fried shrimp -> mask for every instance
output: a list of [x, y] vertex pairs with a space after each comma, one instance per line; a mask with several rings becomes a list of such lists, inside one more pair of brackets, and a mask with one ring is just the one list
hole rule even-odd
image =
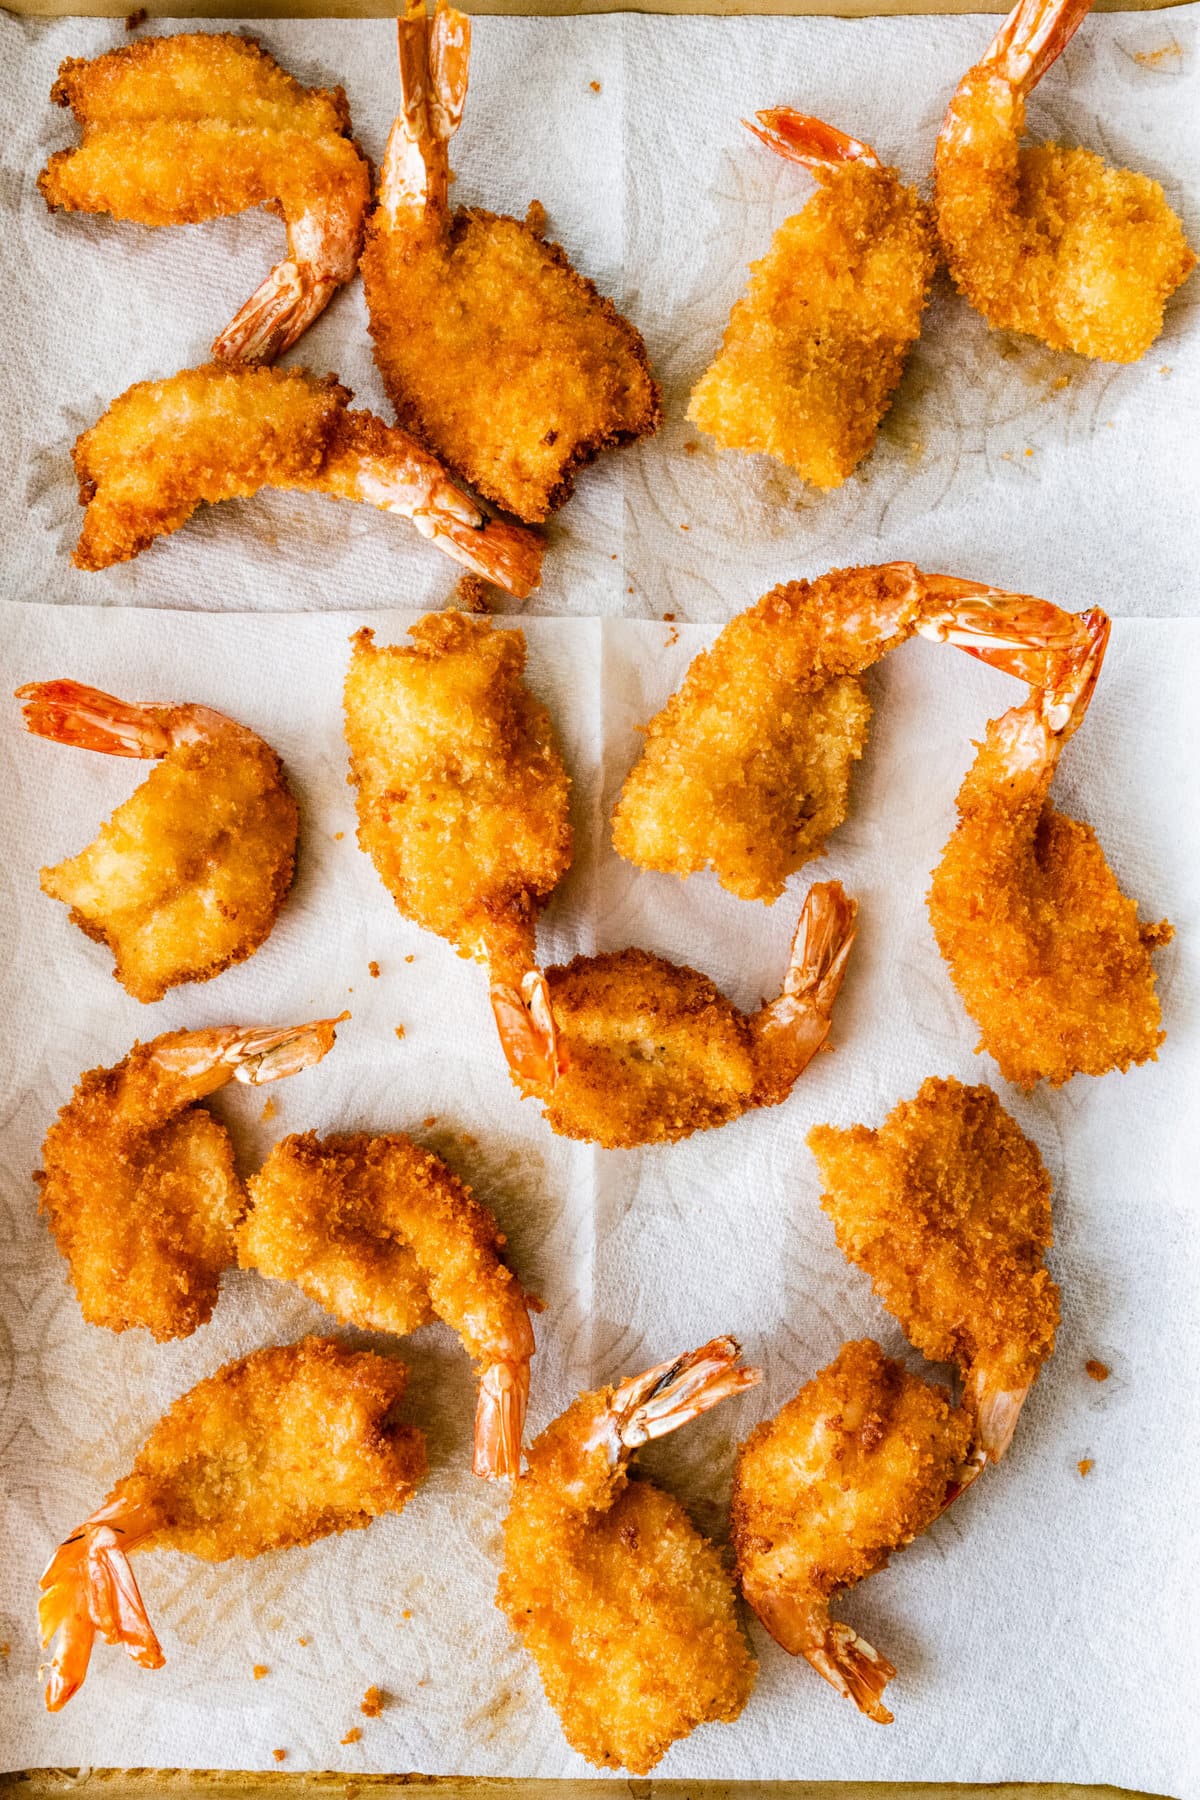
[[425, 0], [410, 0], [398, 23], [401, 109], [391, 130], [361, 265], [377, 363], [400, 422], [488, 500], [530, 522], [541, 521], [570, 497], [576, 472], [605, 451], [656, 431], [662, 406], [640, 334], [571, 265], [561, 247], [544, 242], [531, 223], [474, 209], [449, 209], [447, 144], [460, 123], [467, 87], [471, 21], [439, 0], [436, 14], [427, 20]]
[[787, 877], [824, 850], [825, 840], [846, 816], [852, 765], [864, 752], [871, 707], [860, 676], [868, 667], [915, 634], [953, 644], [1010, 673], [1023, 672], [1022, 656], [1078, 639], [1078, 618], [1034, 597], [1001, 592], [978, 582], [922, 572], [908, 562], [833, 571], [816, 581], [779, 585], [724, 628], [712, 648], [696, 657], [677, 693], [646, 728], [643, 752], [624, 784], [613, 818], [613, 847], [635, 865], [685, 877], [711, 866], [725, 888], [741, 898], [772, 903], [783, 892]]
[[949, 106], [937, 143], [935, 177], [937, 221], [943, 252], [956, 286], [991, 325], [1033, 335], [1052, 347], [1107, 361], [1136, 362], [1162, 330], [1164, 304], [1196, 264], [1179, 219], [1167, 204], [1161, 186], [1147, 176], [1108, 166], [1093, 152], [1049, 143], [1020, 149], [1027, 96], [1067, 44], [1089, 11], [1092, 0], [1019, 0], [981, 61], [964, 77]]
[[402, 432], [365, 412], [348, 410], [352, 394], [332, 377], [318, 378], [301, 369], [277, 370], [216, 362], [130, 387], [76, 443], [72, 451], [85, 518], [73, 560], [80, 569], [97, 570], [134, 558], [158, 537], [181, 528], [200, 505], [257, 493], [263, 487], [304, 490], [369, 504], [409, 519], [421, 535], [475, 573], [523, 599], [539, 581], [543, 541], [529, 529], [485, 517], [476, 503], [454, 485], [441, 463]]
[[614, 1386], [582, 1396], [543, 1432], [528, 1450], [528, 1467], [516, 1482], [505, 1530], [505, 1562], [496, 1602], [537, 1663], [543, 1686], [570, 1745], [595, 1765], [646, 1775], [672, 1744], [703, 1723], [736, 1720], [750, 1694], [757, 1668], [737, 1622], [734, 1586], [716, 1547], [699, 1534], [679, 1502], [645, 1479], [630, 1480], [628, 1465], [632, 1452], [761, 1380], [761, 1371], [741, 1365], [738, 1343], [726, 1336]]
[[890, 1556], [928, 1528], [960, 1490], [972, 1429], [966, 1412], [952, 1406], [944, 1389], [929, 1385], [886, 1356], [872, 1340], [845, 1343], [836, 1360], [812, 1379], [773, 1419], [761, 1424], [741, 1446], [733, 1485], [732, 1532], [743, 1593], [769, 1632], [791, 1655], [803, 1655], [820, 1675], [876, 1723], [893, 1720], [880, 1696], [897, 1669], [845, 1623], [831, 1619], [828, 1606], [835, 1593], [886, 1567]]
[[839, 1245], [849, 1260], [866, 1271], [879, 1297], [916, 1347], [934, 1362], [954, 1362], [962, 1371], [975, 1440], [987, 1460], [998, 1461], [1011, 1440], [1021, 1405], [1054, 1345], [1060, 1312], [1060, 1294], [1042, 1260], [1052, 1242], [1051, 1185], [1039, 1154], [989, 1088], [929, 1078], [913, 1100], [899, 1102], [880, 1129], [815, 1127], [807, 1136], [825, 1187], [820, 1204], [833, 1221]]
[[1107, 642], [1110, 621], [1096, 610], [1083, 616], [1091, 637], [1076, 653], [1050, 660], [1050, 674], [1028, 701], [991, 723], [958, 795], [958, 823], [933, 874], [928, 903], [934, 935], [967, 1011], [981, 1030], [978, 1048], [991, 1054], [1006, 1079], [1028, 1089], [1042, 1078], [1057, 1087], [1077, 1073], [1100, 1075], [1152, 1059], [1164, 1037], [1150, 953], [1171, 940], [1169, 923], [1140, 924], [1136, 902], [1123, 895], [1091, 827], [1057, 813], [1048, 793], [1062, 746], [1084, 717]]
[[72, 922], [115, 954], [115, 977], [136, 1000], [153, 1003], [178, 983], [207, 980], [252, 955], [268, 937], [292, 882], [299, 813], [277, 754], [249, 729], [201, 705], [132, 704], [71, 680], [28, 684], [17, 690], [29, 731], [55, 742], [119, 756], [161, 759], [142, 786], [116, 810], [87, 850], [39, 874], [43, 892], [71, 907]]
[[870, 452], [920, 327], [937, 262], [931, 211], [869, 147], [817, 120], [780, 108], [761, 112], [748, 128], [775, 153], [808, 169], [820, 186], [806, 207], [781, 224], [764, 259], [751, 265], [748, 289], [734, 306], [719, 355], [691, 395], [687, 417], [726, 448], [774, 456], [820, 489], [838, 488]]
[[263, 204], [280, 215], [287, 226], [288, 257], [277, 265], [213, 345], [215, 355], [268, 363], [293, 344], [355, 272], [370, 195], [370, 168], [354, 140], [344, 91], [303, 88], [252, 39], [226, 33], [190, 33], [143, 40], [91, 59], [70, 58], [62, 64], [50, 98], [73, 112], [84, 133], [80, 147], [54, 153], [37, 183], [49, 207], [74, 212], [99, 213], [153, 227], [208, 221]]
[[534, 1081], [552, 1081], [557, 1064], [555, 1037], [535, 947], [537, 915], [571, 862], [569, 782], [548, 714], [524, 683], [525, 641], [520, 630], [495, 630], [486, 618], [452, 611], [428, 615], [409, 630], [412, 645], [377, 647], [369, 628], [357, 633], [344, 691], [345, 726], [359, 821], [358, 838], [402, 914], [486, 966], [497, 1025], [511, 1064]]
[[248, 1185], [251, 1209], [237, 1233], [238, 1262], [267, 1276], [291, 1281], [338, 1318], [360, 1328], [406, 1334], [437, 1318], [456, 1331], [481, 1372], [475, 1431], [475, 1473], [490, 1477], [517, 1474], [534, 1341], [527, 1300], [516, 1278], [500, 1259], [505, 1241], [492, 1216], [440, 1159], [402, 1135], [340, 1135], [321, 1140], [312, 1132], [281, 1140]]
[[48, 1132], [39, 1173], [40, 1203], [64, 1259], [85, 1320], [117, 1332], [143, 1326], [160, 1342], [188, 1336], [209, 1319], [217, 1300], [220, 1275], [236, 1261], [235, 1228], [246, 1204], [226, 1129], [198, 1102], [232, 1080], [257, 1086], [297, 1073], [319, 1061], [333, 1047], [337, 1019], [284, 1028], [222, 1028], [170, 1033], [134, 1047], [118, 1066], [87, 1071]]
[[133, 1551], [170, 1549], [214, 1563], [304, 1545], [402, 1510], [427, 1470], [423, 1434], [394, 1417], [408, 1378], [403, 1364], [374, 1354], [352, 1351], [330, 1339], [309, 1337], [288, 1346], [262, 1349], [225, 1365], [173, 1403], [138, 1452], [131, 1472], [116, 1483], [102, 1506], [62, 1543], [42, 1576], [39, 1621], [43, 1646], [54, 1644], [45, 1696], [49, 1711], [62, 1708], [84, 1681], [95, 1637], [124, 1646], [135, 1664], [153, 1670], [165, 1662], [128, 1559]]
[[812, 887], [799, 918], [780, 995], [751, 1015], [740, 1012], [704, 975], [638, 949], [586, 958], [545, 971], [550, 1015], [557, 1039], [558, 1071], [555, 1080], [535, 1079], [509, 1059], [513, 1078], [524, 1094], [542, 1100], [545, 1116], [555, 1133], [612, 1148], [681, 1140], [695, 1131], [723, 1126], [754, 1107], [780, 1105], [829, 1035], [835, 1001], [855, 934], [856, 905], [837, 882]]

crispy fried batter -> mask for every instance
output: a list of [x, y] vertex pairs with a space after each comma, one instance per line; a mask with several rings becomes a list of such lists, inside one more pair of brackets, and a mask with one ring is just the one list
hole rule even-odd
[[733, 1539], [745, 1597], [784, 1648], [807, 1657], [822, 1675], [880, 1723], [892, 1720], [878, 1697], [895, 1669], [845, 1626], [830, 1620], [828, 1608], [832, 1595], [887, 1566], [890, 1555], [929, 1527], [944, 1509], [969, 1449], [971, 1426], [966, 1413], [951, 1406], [944, 1390], [927, 1384], [887, 1357], [872, 1340], [846, 1343], [835, 1361], [813, 1378], [774, 1418], [760, 1425], [740, 1448], [731, 1510]]
[[849, 1259], [867, 1272], [878, 1295], [915, 1345], [934, 1362], [952, 1361], [964, 1372], [970, 1392], [1024, 1392], [1053, 1349], [1060, 1311], [1059, 1292], [1042, 1260], [1053, 1241], [1050, 1182], [1039, 1154], [987, 1086], [965, 1087], [953, 1079], [928, 1078], [913, 1100], [899, 1102], [880, 1129], [816, 1126], [807, 1136], [824, 1184], [821, 1205], [833, 1220], [839, 1246]]
[[931, 212], [894, 169], [853, 161], [811, 169], [822, 186], [804, 209], [781, 224], [765, 257], [751, 265], [748, 289], [733, 308], [720, 353], [692, 393], [687, 416], [726, 448], [771, 455], [825, 490], [841, 485], [870, 451], [920, 327], [937, 261]]

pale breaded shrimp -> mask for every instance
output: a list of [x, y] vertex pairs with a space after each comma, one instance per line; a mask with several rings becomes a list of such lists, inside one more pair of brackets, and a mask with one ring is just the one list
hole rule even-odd
[[892, 1722], [881, 1695], [897, 1669], [846, 1624], [829, 1617], [832, 1595], [887, 1566], [890, 1555], [929, 1527], [961, 1489], [971, 1445], [971, 1422], [965, 1412], [952, 1406], [944, 1390], [927, 1384], [887, 1357], [872, 1340], [852, 1341], [772, 1419], [758, 1426], [741, 1447], [736, 1468], [732, 1506], [732, 1533], [744, 1596], [773, 1637], [792, 1655], [803, 1655], [817, 1672], [875, 1722]]
[[95, 842], [79, 854], [39, 873], [43, 892], [71, 907], [71, 919], [87, 936], [108, 946], [115, 958], [114, 977], [140, 1002], [156, 1002], [175, 984], [209, 979], [254, 954], [272, 930], [292, 881], [299, 813], [278, 755], [251, 730], [202, 705], [129, 703], [69, 679], [27, 684], [16, 691], [28, 730], [54, 742], [118, 756], [160, 759], [146, 781], [104, 824]]
[[920, 328], [938, 258], [931, 209], [868, 146], [817, 120], [783, 107], [761, 112], [747, 127], [778, 155], [804, 165], [820, 185], [806, 207], [780, 225], [764, 258], [751, 266], [749, 286], [733, 308], [720, 353], [691, 394], [687, 416], [725, 448], [772, 455], [820, 489], [839, 487], [870, 452]]
[[613, 817], [613, 847], [635, 865], [685, 877], [711, 867], [729, 892], [771, 904], [783, 892], [787, 877], [824, 850], [825, 841], [847, 815], [852, 763], [863, 755], [871, 709], [861, 674], [915, 634], [950, 643], [1018, 676], [1043, 653], [1079, 639], [1080, 619], [1041, 600], [897, 563], [832, 571], [816, 581], [781, 584], [725, 626], [712, 647], [695, 658], [679, 690], [646, 727], [643, 751], [624, 783]]
[[118, 1066], [86, 1072], [46, 1136], [39, 1173], [40, 1209], [47, 1216], [86, 1321], [116, 1331], [143, 1326], [160, 1342], [189, 1335], [213, 1314], [221, 1273], [236, 1261], [235, 1228], [245, 1206], [245, 1195], [234, 1166], [232, 1146], [223, 1125], [197, 1102], [232, 1080], [257, 1086], [297, 1073], [320, 1060], [333, 1045], [337, 1019], [291, 1027], [221, 1028], [169, 1033], [133, 1048]]
[[1144, 355], [1162, 330], [1164, 304], [1193, 268], [1196, 258], [1158, 182], [1128, 170], [1109, 167], [1093, 152], [1047, 143], [1021, 149], [1026, 98], [1086, 17], [1092, 0], [1019, 0], [980, 62], [967, 73], [952, 99], [936, 145], [935, 178], [937, 221], [943, 251], [955, 284], [991, 325], [1029, 334], [1053, 347], [1108, 361], [1134, 362]]
[[1085, 715], [1107, 641], [1110, 621], [1098, 610], [1083, 616], [1090, 626], [1090, 641], [1076, 654], [1050, 659], [1045, 681], [1026, 702], [991, 723], [958, 795], [958, 823], [933, 874], [928, 900], [934, 935], [967, 1011], [981, 1030], [980, 1042], [1008, 1081], [1029, 1088], [1042, 1078], [1057, 1087], [1077, 1073], [1097, 1075], [1153, 1059], [1164, 1035], [1150, 954], [1173, 936], [1169, 923], [1140, 924], [1136, 902], [1123, 895], [1092, 828], [1055, 811], [1048, 796], [1061, 748]]
[[544, 242], [530, 223], [473, 208], [451, 211], [448, 201], [448, 142], [460, 123], [467, 87], [471, 21], [439, 0], [433, 19], [427, 19], [425, 0], [409, 0], [398, 25], [401, 107], [390, 135], [361, 265], [377, 364], [400, 422], [488, 500], [530, 522], [540, 521], [570, 497], [576, 472], [608, 449], [654, 432], [661, 419], [661, 402], [640, 335], [571, 265], [561, 248]]
[[510, 1055], [512, 1078], [524, 1094], [541, 1100], [547, 1121], [558, 1134], [614, 1148], [680, 1140], [695, 1131], [723, 1126], [753, 1107], [780, 1105], [829, 1035], [834, 1004], [855, 934], [856, 905], [836, 882], [812, 887], [799, 918], [780, 995], [750, 1016], [741, 1012], [701, 973], [637, 949], [586, 958], [545, 971], [550, 1014], [556, 1037], [558, 1065], [555, 1079], [535, 1078]]
[[130, 1473], [117, 1482], [102, 1506], [60, 1545], [42, 1577], [39, 1616], [42, 1644], [54, 1644], [46, 1690], [46, 1708], [57, 1712], [85, 1679], [94, 1638], [123, 1645], [139, 1667], [159, 1668], [165, 1660], [127, 1558], [134, 1551], [170, 1549], [214, 1563], [304, 1545], [402, 1509], [427, 1471], [423, 1433], [394, 1417], [408, 1378], [402, 1363], [314, 1336], [290, 1345], [263, 1349], [223, 1366], [176, 1401], [143, 1443]]
[[529, 1446], [527, 1470], [517, 1479], [505, 1528], [505, 1558], [496, 1601], [537, 1664], [544, 1689], [571, 1746], [596, 1765], [646, 1775], [673, 1743], [703, 1723], [736, 1720], [749, 1697], [757, 1667], [738, 1625], [733, 1584], [716, 1547], [699, 1534], [680, 1503], [646, 1479], [630, 1480], [628, 1467], [632, 1452], [760, 1380], [762, 1371], [741, 1365], [738, 1343], [727, 1337], [598, 1392], [583, 1395]]
[[477, 504], [453, 483], [441, 463], [404, 433], [361, 411], [347, 410], [352, 394], [332, 377], [317, 378], [300, 367], [281, 370], [215, 362], [161, 380], [137, 383], [112, 402], [103, 416], [77, 440], [72, 453], [86, 515], [73, 560], [83, 570], [97, 570], [134, 557], [160, 536], [182, 527], [200, 505], [255, 493], [263, 487], [304, 490], [362, 502], [409, 519], [419, 533], [472, 571], [523, 599], [539, 581], [543, 545], [539, 535], [525, 528], [486, 517]]
[[486, 966], [497, 1025], [509, 1056], [532, 1080], [552, 1081], [558, 1057], [535, 948], [537, 916], [571, 862], [569, 782], [550, 719], [523, 679], [526, 651], [520, 630], [495, 630], [488, 619], [450, 611], [428, 615], [410, 629], [411, 645], [378, 647], [369, 629], [357, 633], [344, 688], [345, 726], [359, 822], [358, 839], [402, 913]]
[[62, 64], [50, 98], [73, 111], [84, 133], [80, 147], [54, 153], [37, 183], [49, 206], [157, 226], [187, 224], [234, 214], [261, 204], [283, 216], [289, 251], [215, 342], [216, 356], [269, 363], [294, 343], [356, 269], [370, 194], [369, 166], [354, 140], [344, 90], [306, 89], [278, 66], [255, 40], [227, 33], [185, 33], [126, 45], [89, 60], [72, 57]]
[[986, 1458], [997, 1462], [1009, 1445], [1023, 1401], [1055, 1343], [1061, 1296], [1042, 1259], [1053, 1241], [1050, 1182], [1039, 1154], [989, 1088], [930, 1077], [912, 1100], [899, 1102], [879, 1129], [814, 1126], [807, 1139], [824, 1183], [820, 1204], [833, 1221], [842, 1253], [869, 1275], [876, 1292], [915, 1346], [933, 1362], [954, 1362], [962, 1372], [974, 1440]]
[[528, 1303], [518, 1280], [501, 1259], [505, 1241], [493, 1217], [440, 1159], [403, 1135], [335, 1135], [322, 1140], [312, 1132], [282, 1139], [248, 1184], [250, 1209], [237, 1233], [238, 1261], [268, 1277], [292, 1281], [341, 1321], [366, 1329], [407, 1334], [437, 1318], [455, 1330], [480, 1371], [480, 1387], [475, 1429], [474, 1472], [489, 1477], [517, 1474], [534, 1342]]

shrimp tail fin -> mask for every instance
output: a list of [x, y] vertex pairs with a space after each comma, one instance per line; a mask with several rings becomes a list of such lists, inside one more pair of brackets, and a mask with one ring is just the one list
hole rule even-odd
[[840, 1693], [853, 1700], [861, 1711], [879, 1723], [892, 1723], [892, 1715], [882, 1704], [882, 1692], [897, 1671], [893, 1665], [845, 1623], [831, 1620], [824, 1602], [804, 1599], [786, 1591], [772, 1591], [748, 1581], [743, 1587], [747, 1602], [775, 1641], [791, 1655], [803, 1655], [813, 1668]]
[[994, 69], [1023, 94], [1028, 94], [1062, 52], [1091, 9], [1094, 0], [1020, 0], [1001, 26], [983, 59], [983, 66]]
[[861, 161], [872, 167], [879, 167], [879, 158], [871, 147], [814, 117], [802, 115], [787, 106], [758, 111], [755, 121], [743, 120], [743, 125], [769, 149], [782, 158], [800, 163], [815, 173], [853, 161]]
[[170, 734], [157, 717], [159, 709], [126, 702], [95, 688], [66, 678], [25, 684], [15, 691], [15, 697], [23, 702], [24, 723], [30, 733], [58, 743], [111, 755], [141, 758], [158, 758], [165, 755], [171, 744]]
[[816, 883], [809, 891], [800, 914], [780, 995], [753, 1017], [758, 1045], [762, 1094], [783, 1099], [828, 1038], [833, 1010], [856, 934], [857, 904], [838, 882]]
[[484, 1371], [480, 1381], [474, 1431], [473, 1473], [491, 1479], [519, 1474], [522, 1441], [530, 1378], [528, 1361], [494, 1361]]
[[615, 1441], [627, 1451], [675, 1430], [723, 1400], [760, 1382], [762, 1370], [740, 1363], [741, 1349], [736, 1339], [724, 1335], [667, 1363], [662, 1363], [624, 1381], [616, 1389], [603, 1420], [606, 1427], [615, 1426]]
[[519, 989], [508, 981], [493, 981], [490, 988], [490, 998], [502, 1047], [514, 1080], [544, 1095], [551, 1092], [568, 1065], [559, 1040], [546, 977], [539, 969], [526, 972]]
[[155, 1529], [157, 1521], [149, 1509], [118, 1500], [102, 1508], [59, 1547], [40, 1580], [39, 1623], [42, 1646], [54, 1646], [47, 1677], [45, 1704], [49, 1711], [60, 1711], [84, 1682], [96, 1634], [109, 1644], [122, 1644], [138, 1667], [155, 1669], [166, 1661], [149, 1619], [127, 1556], [135, 1543]]
[[972, 1367], [967, 1380], [964, 1402], [975, 1421], [975, 1434], [979, 1452], [986, 1461], [994, 1463], [1000, 1461], [1011, 1443], [1022, 1406], [1033, 1383], [1015, 1387], [1000, 1386], [995, 1375], [983, 1365], [977, 1364]]
[[309, 267], [289, 258], [277, 264], [212, 344], [212, 353], [220, 361], [270, 365], [294, 343], [326, 307], [341, 282], [317, 277]]

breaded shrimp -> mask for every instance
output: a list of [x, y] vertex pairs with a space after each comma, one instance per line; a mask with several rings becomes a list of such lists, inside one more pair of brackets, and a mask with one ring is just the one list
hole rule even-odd
[[980, 583], [922, 572], [909, 562], [832, 571], [816, 581], [779, 585], [724, 628], [711, 649], [696, 657], [676, 694], [646, 728], [644, 749], [624, 785], [613, 816], [613, 847], [636, 866], [687, 876], [712, 866], [724, 887], [741, 898], [774, 902], [783, 891], [787, 877], [824, 850], [825, 840], [846, 816], [852, 765], [863, 753], [872, 708], [860, 677], [868, 667], [915, 634], [951, 643], [1010, 673], [1021, 674], [1023, 653], [1077, 640], [1078, 618], [1033, 597], [1001, 592]]
[[1091, 0], [1019, 0], [980, 62], [966, 75], [952, 99], [936, 145], [935, 180], [937, 219], [942, 248], [956, 286], [993, 326], [1031, 334], [1052, 347], [1107, 361], [1134, 362], [1144, 355], [1162, 330], [1164, 304], [1193, 268], [1196, 258], [1158, 182], [1129, 170], [1112, 168], [1091, 151], [1048, 143], [1021, 149], [1026, 97], [1067, 44], [1091, 8]]
[[292, 1281], [340, 1320], [364, 1329], [408, 1334], [437, 1317], [454, 1329], [481, 1371], [475, 1430], [474, 1473], [490, 1477], [517, 1474], [534, 1341], [527, 1300], [517, 1279], [501, 1260], [505, 1240], [492, 1216], [440, 1159], [404, 1136], [339, 1135], [321, 1140], [312, 1132], [282, 1139], [248, 1185], [251, 1209], [237, 1232], [238, 1261], [266, 1276]]
[[637, 949], [586, 958], [546, 970], [550, 1014], [557, 1038], [558, 1072], [554, 1081], [537, 1080], [510, 1063], [514, 1080], [524, 1094], [542, 1100], [545, 1116], [555, 1133], [613, 1148], [680, 1140], [695, 1131], [725, 1125], [753, 1107], [780, 1105], [829, 1035], [833, 1009], [855, 934], [856, 905], [836, 882], [812, 887], [799, 917], [781, 993], [750, 1016], [741, 1012], [701, 973]]
[[821, 1205], [833, 1221], [839, 1245], [849, 1260], [866, 1271], [879, 1297], [916, 1347], [934, 1362], [954, 1362], [962, 1371], [975, 1440], [988, 1460], [998, 1461], [1010, 1443], [1021, 1405], [1055, 1343], [1061, 1296], [1042, 1259], [1052, 1242], [1051, 1184], [1036, 1146], [1025, 1137], [990, 1088], [930, 1077], [913, 1100], [899, 1102], [880, 1129], [816, 1126], [807, 1136], [824, 1184]]
[[571, 1746], [597, 1766], [647, 1774], [673, 1743], [702, 1723], [736, 1720], [750, 1694], [757, 1668], [737, 1621], [734, 1586], [716, 1547], [700, 1535], [679, 1502], [645, 1479], [630, 1479], [628, 1465], [633, 1451], [760, 1380], [761, 1371], [739, 1364], [740, 1348], [732, 1338], [718, 1338], [689, 1354], [579, 1399], [544, 1431], [528, 1450], [528, 1467], [516, 1482], [505, 1530], [505, 1562], [496, 1601], [534, 1658], [549, 1701]]
[[835, 1360], [812, 1379], [773, 1419], [760, 1424], [741, 1447], [734, 1479], [732, 1532], [743, 1593], [767, 1629], [788, 1653], [803, 1655], [820, 1675], [877, 1723], [893, 1720], [880, 1696], [897, 1669], [846, 1624], [829, 1618], [829, 1602], [835, 1593], [886, 1567], [890, 1556], [928, 1528], [960, 1490], [962, 1470], [970, 1452], [971, 1424], [965, 1412], [952, 1406], [945, 1391], [916, 1378], [869, 1339], [846, 1343]]
[[1091, 613], [1092, 641], [1078, 656], [1059, 659], [1056, 673], [1025, 703], [991, 723], [958, 795], [958, 823], [933, 874], [928, 903], [934, 935], [967, 1011], [981, 1030], [978, 1048], [992, 1055], [1006, 1079], [1026, 1088], [1043, 1079], [1057, 1087], [1077, 1073], [1097, 1075], [1153, 1059], [1164, 1036], [1150, 952], [1171, 940], [1169, 923], [1140, 924], [1136, 903], [1122, 894], [1092, 829], [1055, 811], [1047, 797], [1062, 746], [1084, 717], [1107, 641], [1109, 621], [1098, 611]]
[[223, 1366], [176, 1401], [151, 1432], [128, 1475], [118, 1481], [101, 1507], [61, 1544], [42, 1577], [39, 1619], [43, 1646], [55, 1642], [46, 1690], [47, 1709], [58, 1711], [83, 1684], [95, 1636], [122, 1646], [141, 1668], [159, 1668], [165, 1661], [127, 1558], [134, 1551], [171, 1549], [214, 1563], [303, 1545], [402, 1510], [427, 1470], [423, 1434], [394, 1417], [408, 1378], [404, 1364], [371, 1353], [351, 1351], [333, 1340], [310, 1336], [292, 1345], [262, 1349]]
[[764, 259], [751, 265], [749, 286], [733, 308], [720, 353], [693, 391], [686, 416], [726, 448], [772, 455], [820, 489], [838, 488], [870, 452], [919, 331], [937, 262], [932, 213], [894, 168], [882, 166], [873, 149], [836, 129], [784, 107], [758, 113], [758, 124], [743, 123], [776, 154], [806, 166], [820, 186], [808, 204], [779, 227]]
[[188, 1336], [211, 1317], [222, 1272], [236, 1263], [235, 1228], [246, 1204], [226, 1129], [197, 1102], [232, 1080], [257, 1086], [298, 1072], [320, 1060], [333, 1045], [337, 1019], [284, 1028], [222, 1028], [170, 1033], [134, 1047], [118, 1066], [86, 1072], [46, 1136], [38, 1181], [41, 1206], [64, 1258], [85, 1320], [118, 1332], [141, 1325], [160, 1342]]
[[496, 1021], [510, 1058], [533, 1079], [551, 1080], [557, 1054], [535, 947], [537, 915], [570, 864], [569, 781], [548, 714], [524, 683], [525, 641], [520, 630], [495, 630], [486, 618], [450, 611], [428, 615], [409, 630], [412, 645], [377, 647], [369, 628], [357, 633], [344, 691], [345, 726], [359, 821], [358, 839], [402, 913], [486, 966]]
[[263, 487], [305, 490], [365, 503], [406, 518], [443, 552], [521, 599], [539, 582], [543, 544], [535, 532], [484, 516], [477, 504], [454, 485], [441, 464], [406, 435], [365, 412], [347, 410], [352, 394], [332, 377], [318, 378], [299, 368], [278, 370], [217, 362], [130, 387], [76, 443], [72, 453], [86, 516], [73, 560], [80, 569], [97, 570], [135, 557], [158, 537], [181, 528], [200, 505], [255, 493]]
[[447, 145], [461, 119], [467, 85], [471, 21], [439, 0], [434, 18], [426, 19], [425, 0], [409, 0], [398, 23], [401, 108], [391, 131], [361, 265], [377, 364], [400, 422], [488, 500], [530, 522], [541, 521], [570, 497], [576, 472], [605, 450], [655, 432], [661, 419], [661, 401], [639, 333], [571, 265], [561, 247], [543, 242], [533, 224], [475, 209], [449, 210]]
[[160, 227], [206, 221], [263, 204], [285, 219], [289, 257], [277, 265], [214, 344], [215, 355], [268, 363], [293, 344], [355, 272], [370, 195], [370, 168], [354, 140], [344, 90], [306, 89], [277, 65], [255, 40], [227, 33], [187, 33], [143, 40], [91, 59], [69, 58], [62, 64], [50, 98], [72, 110], [84, 133], [81, 146], [55, 153], [37, 181], [47, 205]]
[[114, 977], [140, 1002], [155, 1002], [177, 983], [208, 980], [254, 953], [269, 935], [292, 882], [299, 813], [277, 754], [249, 729], [199, 704], [132, 704], [71, 680], [26, 684], [17, 691], [28, 730], [52, 741], [118, 756], [161, 759], [142, 786], [114, 812], [90, 847], [39, 874], [43, 892], [71, 907], [71, 919], [89, 937], [108, 946], [115, 956]]

